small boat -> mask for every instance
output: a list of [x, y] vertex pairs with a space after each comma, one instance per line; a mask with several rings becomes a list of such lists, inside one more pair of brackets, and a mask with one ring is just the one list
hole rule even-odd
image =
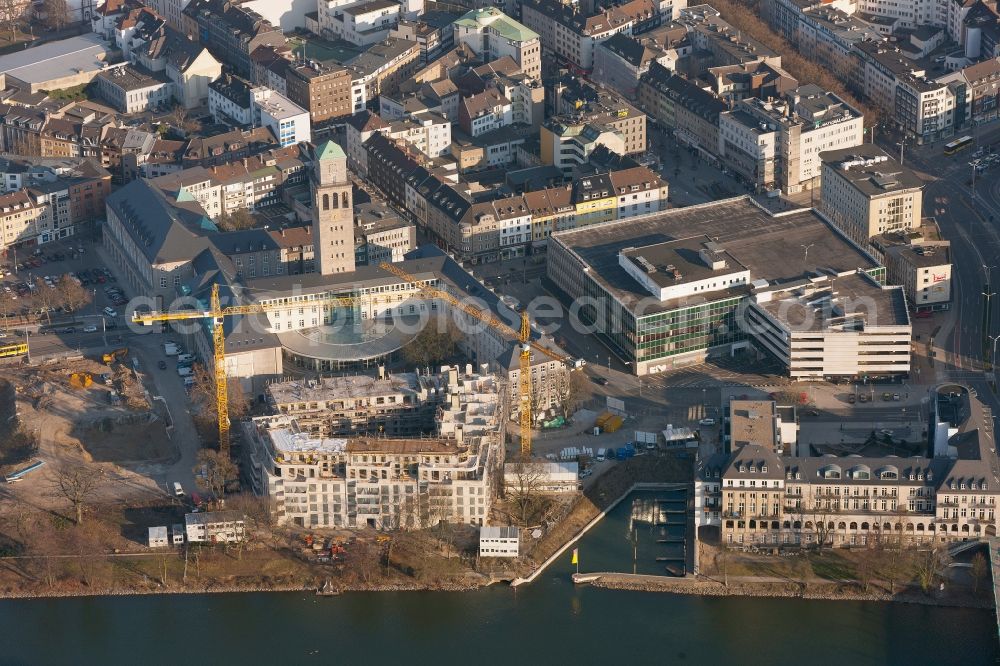
[[336, 596], [340, 594], [340, 591], [334, 588], [328, 578], [324, 583], [316, 592], [316, 596]]
[[685, 574], [685, 567], [683, 564], [679, 565], [675, 564], [668, 564], [665, 568], [666, 572], [670, 575], [678, 577], [683, 577]]

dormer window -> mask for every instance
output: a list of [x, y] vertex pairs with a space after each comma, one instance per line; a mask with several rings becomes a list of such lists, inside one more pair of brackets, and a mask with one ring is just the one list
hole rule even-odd
[[766, 473], [767, 472], [767, 468], [766, 465], [762, 465], [761, 467], [761, 471], [762, 473]]
[[750, 466], [750, 472], [752, 473], [756, 473], [756, 466], [752, 466], [754, 465]]

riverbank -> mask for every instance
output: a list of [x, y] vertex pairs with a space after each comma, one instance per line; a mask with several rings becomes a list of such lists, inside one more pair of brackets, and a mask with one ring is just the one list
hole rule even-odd
[[[268, 585], [224, 585], [146, 588], [117, 588], [95, 589], [57, 590], [35, 592], [19, 591], [0, 591], [0, 600], [9, 599], [40, 599], [90, 597], [121, 597], [163, 595], [193, 595], [247, 593], [277, 593], [300, 592], [314, 596], [321, 584], [310, 583], [306, 584]], [[331, 580], [332, 593], [316, 596], [333, 596], [355, 592], [372, 592], [387, 593], [435, 591], [442, 592], [466, 592], [484, 588], [500, 581], [483, 577], [481, 580], [458, 583], [421, 584], [417, 583], [381, 583], [366, 585], [338, 585]]]
[[981, 609], [990, 609], [994, 606], [989, 598], [976, 598], [968, 594], [932, 596], [917, 592], [907, 591], [891, 594], [885, 590], [873, 588], [865, 591], [852, 583], [811, 583], [807, 584], [791, 581], [736, 581], [727, 585], [720, 581], [702, 578], [673, 578], [613, 573], [586, 574], [586, 576], [599, 576], [587, 583], [595, 587], [618, 590], [723, 597], [794, 598], [816, 600], [885, 602], [915, 604], [934, 606]]

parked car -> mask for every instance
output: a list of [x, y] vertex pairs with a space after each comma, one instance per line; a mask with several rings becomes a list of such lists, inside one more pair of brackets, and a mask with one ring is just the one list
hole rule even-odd
[[116, 311], [110, 307], [105, 307], [103, 311], [106, 316], [113, 318], [117, 317], [118, 315]]
[[83, 328], [83, 332], [86, 333], [92, 333], [97, 331], [97, 327], [94, 325], [88, 325]]

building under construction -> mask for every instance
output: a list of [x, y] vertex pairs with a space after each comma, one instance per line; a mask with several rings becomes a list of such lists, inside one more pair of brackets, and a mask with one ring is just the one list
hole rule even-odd
[[[504, 385], [492, 375], [474, 373], [469, 365], [464, 368], [443, 368], [443, 373], [418, 378], [416, 384], [442, 389], [434, 409], [431, 436], [388, 437], [384, 436], [340, 437], [323, 434], [325, 409], [317, 392], [330, 390], [318, 384], [310, 389], [317, 400], [296, 402], [316, 407], [255, 419], [247, 425], [247, 460], [254, 493], [272, 498], [277, 523], [311, 527], [373, 527], [385, 529], [428, 527], [442, 521], [482, 525], [489, 515], [504, 459], [503, 428], [508, 407]], [[378, 414], [378, 398], [391, 396], [392, 379], [382, 378], [386, 391], [364, 392], [362, 414], [372, 413], [386, 420], [386, 429], [401, 430], [392, 423], [416, 421], [406, 411]], [[399, 381], [400, 396], [413, 385]], [[347, 394], [332, 400], [358, 400]]]

